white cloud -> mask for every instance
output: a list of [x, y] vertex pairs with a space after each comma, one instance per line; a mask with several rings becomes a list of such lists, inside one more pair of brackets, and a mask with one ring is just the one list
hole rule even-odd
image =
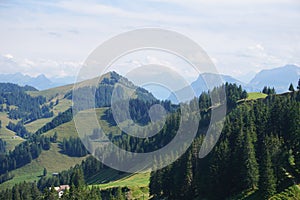
[[[135, 0], [126, 2], [105, 0], [100, 3], [95, 1], [63, 1], [59, 0], [54, 2], [28, 1], [26, 5], [21, 1], [11, 2], [0, 2], [0, 29], [1, 33], [0, 44], [0, 52], [3, 56], [0, 61], [0, 73], [11, 72], [20, 72], [35, 74], [44, 73], [53, 76], [64, 76], [68, 74], [74, 74], [80, 64], [88, 57], [89, 53], [104, 41], [121, 32], [142, 27], [157, 26], [181, 32], [199, 43], [207, 52], [221, 72], [232, 75], [245, 74], [251, 71], [257, 71], [263, 68], [274, 67], [289, 63], [300, 64], [299, 56], [300, 50], [300, 2], [296, 0], [247, 0], [243, 1], [237, 0], [222, 1], [214, 0], [210, 1], [202, 0]], [[192, 72], [185, 70], [184, 74], [191, 76]], [[6, 7], [1, 7], [4, 3]], [[163, 62], [163, 58], [158, 58]]]
[[12, 73], [21, 72], [21, 73], [32, 76], [37, 76], [41, 74], [45, 74], [48, 77], [60, 77], [73, 76], [77, 75], [78, 71], [82, 65], [80, 62], [68, 61], [64, 61], [60, 62], [58, 61], [41, 59], [31, 60], [27, 58], [22, 59], [16, 58], [9, 54], [5, 54], [7, 55], [0, 56], [0, 59], [1, 73], [7, 73], [5, 74]]
[[2, 56], [6, 57], [5, 58], [9, 59], [13, 59], [14, 57], [10, 54], [6, 54]]

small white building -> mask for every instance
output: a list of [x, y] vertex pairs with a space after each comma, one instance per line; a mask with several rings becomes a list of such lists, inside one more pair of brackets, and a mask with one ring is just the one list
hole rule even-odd
[[[58, 197], [61, 198], [64, 193], [64, 191], [71, 189], [70, 188], [70, 186], [68, 185], [61, 185], [58, 187], [54, 187], [55, 191], [59, 192], [58, 193]], [[51, 188], [48, 189], [51, 190]]]

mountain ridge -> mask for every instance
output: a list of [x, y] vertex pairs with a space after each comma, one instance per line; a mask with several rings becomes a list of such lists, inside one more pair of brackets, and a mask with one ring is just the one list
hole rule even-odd
[[261, 89], [265, 86], [274, 87], [277, 93], [282, 93], [288, 91], [288, 86], [289, 88], [290, 83], [292, 83], [296, 85], [300, 75], [300, 67], [296, 65], [289, 64], [284, 66], [271, 69], [267, 69], [263, 70], [256, 74], [254, 78], [247, 85], [252, 86]]

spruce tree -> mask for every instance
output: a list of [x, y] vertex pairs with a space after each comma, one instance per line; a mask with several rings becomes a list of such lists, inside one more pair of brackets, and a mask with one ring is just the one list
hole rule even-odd
[[190, 196], [192, 182], [193, 180], [192, 161], [192, 155], [191, 151], [188, 151], [185, 156], [186, 156], [186, 163], [184, 167], [185, 172], [184, 173], [184, 178], [182, 188], [182, 195], [186, 196], [186, 197]]
[[80, 189], [82, 189], [85, 185], [84, 176], [83, 171], [81, 167], [76, 167], [78, 168], [75, 168], [71, 176], [71, 184], [74, 184], [75, 188]]
[[116, 192], [115, 199], [118, 200], [125, 200], [125, 196], [124, 195], [122, 192], [122, 188], [120, 187], [118, 187]]
[[263, 199], [267, 199], [274, 195], [276, 192], [276, 181], [272, 164], [271, 157], [266, 141], [264, 141], [263, 144], [264, 147], [261, 160], [260, 167], [259, 187], [259, 190], [263, 198]]
[[257, 187], [259, 175], [258, 164], [256, 159], [254, 146], [249, 132], [248, 131], [245, 135], [244, 147], [243, 152], [243, 164], [242, 166], [244, 167], [243, 171], [243, 178], [242, 182], [244, 183], [244, 189], [254, 189]]
[[294, 92], [295, 90], [292, 83], [291, 83], [289, 87], [289, 91]]
[[43, 176], [47, 176], [47, 169], [45, 167], [43, 171]]

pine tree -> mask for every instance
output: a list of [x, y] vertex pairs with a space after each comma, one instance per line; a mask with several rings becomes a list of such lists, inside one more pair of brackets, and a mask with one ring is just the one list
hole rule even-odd
[[273, 171], [271, 157], [268, 147], [269, 146], [265, 143], [267, 142], [265, 140], [263, 143], [263, 149], [261, 161], [260, 166], [259, 188], [259, 190], [263, 198], [263, 199], [267, 199], [276, 193], [276, 182], [274, 174], [274, 169]]
[[258, 164], [255, 155], [255, 151], [254, 146], [252, 142], [251, 137], [249, 132], [248, 131], [245, 135], [244, 147], [243, 152], [243, 160], [244, 164], [242, 166], [244, 167], [243, 178], [242, 182], [244, 183], [244, 189], [255, 189], [258, 183], [259, 178], [258, 180], [259, 175]]
[[262, 93], [267, 94], [268, 94], [268, 90], [267, 86], [264, 86], [263, 91], [262, 89]]
[[43, 171], [43, 176], [47, 176], [47, 169], [45, 167]]
[[51, 200], [57, 200], [58, 198], [58, 194], [53, 185], [52, 184], [50, 191], [47, 187], [46, 190], [44, 199]]
[[55, 132], [53, 136], [53, 143], [56, 143], [57, 142], [57, 138], [58, 138], [57, 132]]
[[191, 151], [188, 151], [185, 155], [186, 159], [184, 168], [183, 168], [185, 171], [183, 175], [184, 175], [184, 180], [182, 186], [182, 195], [184, 195], [186, 197], [190, 196], [191, 191], [191, 187], [193, 178], [192, 163], [192, 155]]
[[294, 92], [295, 90], [292, 83], [291, 83], [289, 87], [289, 91]]
[[161, 183], [160, 170], [155, 171], [151, 172], [150, 179], [149, 190], [150, 190], [149, 192], [151, 196], [152, 194], [155, 198], [160, 196], [161, 192]]
[[86, 199], [99, 200], [101, 200], [101, 194], [99, 188], [92, 186], [92, 189], [88, 192], [87, 197]]
[[122, 192], [122, 188], [120, 187], [118, 187], [116, 192], [115, 199], [118, 200], [125, 200], [124, 194]]
[[83, 171], [81, 167], [76, 167], [78, 168], [75, 168], [71, 176], [71, 184], [74, 184], [75, 188], [76, 188], [79, 189], [77, 188], [82, 189], [85, 185], [84, 176]]

